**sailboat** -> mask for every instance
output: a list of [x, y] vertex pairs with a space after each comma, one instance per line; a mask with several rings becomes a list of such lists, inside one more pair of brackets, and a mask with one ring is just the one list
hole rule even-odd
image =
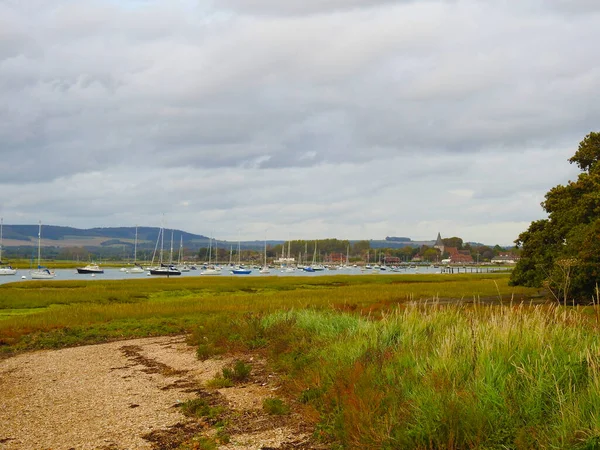
[[0, 218], [0, 275], [15, 275], [17, 271], [9, 265], [2, 262], [2, 241], [3, 237], [2, 232], [3, 222], [3, 218]]
[[134, 262], [133, 260], [134, 265], [132, 268], [128, 268], [127, 271], [129, 273], [135, 273], [133, 274], [141, 273], [145, 273], [145, 271], [141, 265], [137, 263], [137, 254], [138, 232], [138, 226], [136, 225], [135, 233], [134, 248]]
[[241, 275], [250, 274], [253, 270], [244, 268], [241, 264], [241, 243], [239, 239], [238, 241], [238, 263], [237, 267], [236, 267], [231, 270], [231, 274], [238, 275], [243, 274]]
[[286, 265], [284, 272], [289, 273], [295, 272], [295, 268], [291, 265], [292, 258], [291, 257], [291, 239], [288, 239], [288, 247]]
[[172, 233], [171, 240], [171, 244], [170, 259], [168, 264], [163, 263], [163, 250], [164, 234], [164, 230], [161, 226], [161, 229], [159, 233], [160, 237], [161, 247], [159, 255], [159, 266], [150, 269], [150, 275], [173, 276], [181, 275], [181, 271], [178, 270], [172, 263], [173, 237]]
[[270, 272], [267, 262], [267, 251], [266, 253], [267, 247], [266, 243], [266, 239], [265, 237], [264, 246], [264, 263], [263, 267], [259, 270], [259, 273], [264, 274], [269, 274]]
[[320, 264], [316, 264], [317, 250], [317, 241], [315, 241], [315, 247], [311, 266], [307, 266], [303, 269], [307, 272], [311, 272], [322, 271], [324, 270], [324, 266]]
[[212, 238], [210, 238], [209, 241], [209, 253], [208, 264], [205, 270], [204, 270], [199, 274], [204, 275], [221, 275], [221, 273], [220, 269], [211, 264], [212, 254]]
[[183, 263], [183, 236], [180, 236], [180, 246], [179, 250], [177, 268], [182, 272], [189, 272], [190, 268], [187, 264]]
[[30, 277], [33, 279], [52, 279], [56, 276], [54, 272], [43, 266], [41, 266], [41, 221], [39, 222], [38, 241], [38, 263], [37, 270], [30, 271]]

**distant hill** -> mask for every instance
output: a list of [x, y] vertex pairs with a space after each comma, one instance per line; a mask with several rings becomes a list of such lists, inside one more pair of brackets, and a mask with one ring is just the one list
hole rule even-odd
[[[42, 225], [42, 247], [53, 247], [57, 250], [72, 247], [79, 247], [84, 248], [91, 252], [122, 252], [127, 249], [130, 254], [133, 249], [136, 227], [110, 227], [83, 229], [71, 227], [48, 225]], [[5, 225], [3, 227], [3, 248], [10, 254], [26, 254], [31, 253], [31, 247], [37, 246], [38, 225]], [[184, 248], [189, 251], [196, 251], [201, 248], [208, 248], [209, 238], [203, 235], [199, 235], [179, 230], [167, 229], [164, 236], [164, 249], [170, 248], [171, 233], [173, 233], [174, 248], [178, 249], [181, 238]], [[424, 245], [433, 246], [435, 241], [414, 241], [410, 238], [389, 236], [384, 239], [377, 240], [371, 239], [369, 243], [371, 248], [400, 248], [408, 246], [417, 247]], [[152, 251], [156, 247], [160, 229], [156, 227], [145, 227], [139, 226], [137, 230], [138, 236], [138, 250]], [[243, 249], [252, 249], [259, 250], [263, 248], [265, 242], [261, 240], [243, 241], [239, 245]], [[217, 241], [218, 248], [237, 249], [238, 241]], [[281, 240], [270, 240], [266, 243], [271, 246], [285, 243]], [[351, 245], [360, 240], [350, 240]]]
[[[81, 229], [76, 228], [50, 225], [42, 225], [41, 236], [45, 245], [53, 245], [57, 247], [85, 246], [85, 242], [93, 243], [92, 247], [104, 244], [113, 244], [134, 243], [136, 232], [136, 227], [116, 227]], [[37, 245], [39, 225], [3, 225], [3, 232], [4, 248], [19, 245]], [[158, 237], [159, 227], [137, 227], [138, 243], [150, 242], [155, 243]], [[179, 230], [172, 230], [178, 244], [182, 236], [185, 242], [189, 243], [194, 242], [201, 246], [208, 242], [209, 237], [194, 234]], [[169, 240], [171, 235], [171, 230], [165, 230], [165, 242]]]

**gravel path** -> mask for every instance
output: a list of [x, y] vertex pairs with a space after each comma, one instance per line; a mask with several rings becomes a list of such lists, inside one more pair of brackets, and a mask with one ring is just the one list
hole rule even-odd
[[[197, 361], [193, 348], [187, 345], [183, 336], [138, 339], [105, 344], [23, 354], [0, 361], [0, 449], [50, 449], [54, 450], [83, 449], [149, 449], [166, 448], [164, 442], [148, 440], [148, 436], [170, 435], [172, 431], [190, 428], [188, 437], [198, 432], [199, 428], [190, 424], [177, 407], [178, 403], [198, 396], [204, 382], [214, 377], [232, 359]], [[239, 436], [233, 435], [230, 443], [222, 448], [252, 449], [285, 447], [286, 442], [298, 443], [298, 448], [313, 448], [302, 444], [303, 438], [297, 419], [278, 424], [273, 420], [271, 426], [253, 431], [251, 426], [242, 427]], [[223, 390], [216, 394], [222, 396], [229, 408], [257, 418], [258, 422], [265, 422], [264, 417], [260, 418], [263, 398], [269, 396], [276, 387], [264, 381], [237, 388]]]

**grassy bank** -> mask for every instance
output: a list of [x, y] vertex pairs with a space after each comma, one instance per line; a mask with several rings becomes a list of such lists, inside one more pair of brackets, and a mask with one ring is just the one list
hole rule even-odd
[[600, 337], [597, 311], [588, 307], [564, 308], [550, 304], [536, 304], [536, 290], [508, 287], [506, 275], [488, 274], [484, 275], [402, 275], [239, 278], [202, 278], [29, 282], [0, 285], [0, 350], [5, 356], [23, 350], [52, 348], [140, 336], [189, 333], [201, 359], [227, 352], [262, 352], [273, 369], [282, 374], [284, 382], [280, 395], [315, 423], [318, 436], [331, 448], [424, 449], [538, 449], [600, 449]]
[[400, 304], [380, 320], [331, 311], [302, 310], [244, 317], [225, 328], [217, 322], [207, 322], [195, 332], [201, 357], [232, 350], [262, 349], [275, 368], [287, 376], [286, 390], [292, 399], [306, 405], [308, 416], [313, 416], [322, 439], [342, 448], [411, 449], [532, 449], [545, 448], [568, 449], [600, 449], [600, 339], [597, 326], [587, 314], [554, 306], [476, 306]]

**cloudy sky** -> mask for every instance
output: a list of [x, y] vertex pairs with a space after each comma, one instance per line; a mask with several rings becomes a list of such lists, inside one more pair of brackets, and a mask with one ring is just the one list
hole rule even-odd
[[87, 0], [0, 0], [0, 212], [5, 224], [52, 224], [82, 228], [145, 225], [174, 228], [224, 239], [306, 239], [323, 238], [362, 239], [407, 236], [417, 240], [435, 239], [437, 233], [490, 244], [508, 245], [534, 220], [545, 217], [539, 204], [550, 187], [577, 177], [577, 170], [567, 162], [586, 133], [600, 130], [600, 1], [592, 0]]

